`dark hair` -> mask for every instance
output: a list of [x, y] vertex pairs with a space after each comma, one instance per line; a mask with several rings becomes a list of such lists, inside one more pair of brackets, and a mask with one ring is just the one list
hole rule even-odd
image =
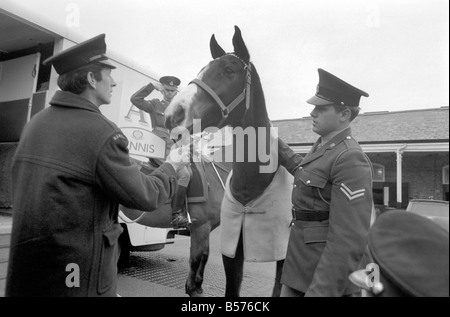
[[360, 107], [354, 107], [342, 105], [336, 104], [334, 105], [333, 105], [336, 111], [337, 112], [339, 113], [344, 111], [348, 109], [351, 113], [350, 118], [350, 122], [354, 120], [359, 113], [360, 109]]
[[94, 78], [98, 81], [102, 81], [102, 76], [101, 71], [104, 67], [100, 65], [96, 64], [90, 64], [85, 66], [84, 66], [63, 74], [58, 77], [57, 83], [61, 90], [71, 92], [75, 94], [80, 94], [88, 87], [87, 74], [92, 71]]

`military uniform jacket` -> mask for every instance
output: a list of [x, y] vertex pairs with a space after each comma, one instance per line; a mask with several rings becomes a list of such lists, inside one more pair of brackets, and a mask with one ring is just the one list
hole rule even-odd
[[50, 102], [51, 106], [38, 113], [25, 128], [13, 160], [13, 222], [6, 290], [6, 296], [116, 296], [117, 263], [118, 255], [118, 238], [122, 230], [117, 218], [119, 203], [127, 207], [150, 211], [154, 210], [166, 202], [176, 189], [176, 178], [174, 168], [167, 162], [149, 176], [142, 174], [138, 165], [131, 163], [127, 148], [128, 140], [117, 126], [102, 115], [98, 107], [78, 95], [67, 92], [58, 91]]
[[[357, 269], [363, 255], [367, 241], [372, 209], [372, 168], [371, 163], [358, 144], [351, 136], [351, 131], [349, 127], [340, 133], [316, 151], [318, 140], [310, 152], [297, 164], [285, 163], [294, 176], [294, 186], [292, 194], [292, 204], [296, 209], [306, 211], [329, 211], [329, 219], [322, 221], [293, 221], [281, 282], [310, 296], [341, 296], [359, 291], [348, 280], [349, 274]], [[298, 159], [290, 153], [291, 161], [298, 163]]]
[[144, 99], [153, 92], [155, 88], [152, 84], [147, 84], [149, 85], [143, 87], [134, 94], [132, 95], [131, 100], [132, 104], [138, 108], [145, 111], [150, 115], [152, 126], [153, 132], [157, 135], [166, 140], [170, 136], [165, 126], [165, 111], [168, 105], [168, 103], [164, 100], [160, 100], [155, 98], [148, 101]]

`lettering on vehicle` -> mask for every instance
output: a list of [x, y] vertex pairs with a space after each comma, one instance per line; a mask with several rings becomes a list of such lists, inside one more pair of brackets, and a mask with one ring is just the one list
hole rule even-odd
[[150, 157], [164, 159], [165, 157], [166, 146], [166, 142], [161, 138], [155, 134], [148, 130], [137, 127], [126, 126], [124, 127], [120, 127], [124, 135], [129, 141], [128, 146], [129, 151], [130, 155], [138, 156], [143, 157]]
[[129, 146], [129, 150], [132, 151], [136, 151], [140, 152], [149, 153], [151, 154], [155, 152], [154, 146], [156, 145], [152, 144], [149, 144], [145, 143], [137, 142], [130, 141]]
[[127, 114], [124, 118], [126, 118], [124, 119], [131, 122], [133, 121], [131, 116], [133, 115], [137, 115], [139, 118], [139, 123], [146, 125], [148, 125], [147, 118], [148, 114], [147, 114], [142, 110], [138, 109], [133, 105], [131, 105]]

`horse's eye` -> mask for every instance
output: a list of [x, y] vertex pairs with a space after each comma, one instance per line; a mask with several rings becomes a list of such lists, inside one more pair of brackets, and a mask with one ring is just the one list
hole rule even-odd
[[228, 67], [225, 68], [225, 73], [230, 74], [234, 73], [234, 70], [232, 68]]

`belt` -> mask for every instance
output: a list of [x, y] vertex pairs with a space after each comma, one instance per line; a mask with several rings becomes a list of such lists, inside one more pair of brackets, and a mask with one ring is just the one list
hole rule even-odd
[[329, 218], [329, 212], [327, 211], [312, 211], [300, 210], [293, 207], [292, 210], [292, 215], [294, 220], [309, 221], [321, 221], [328, 220]]

